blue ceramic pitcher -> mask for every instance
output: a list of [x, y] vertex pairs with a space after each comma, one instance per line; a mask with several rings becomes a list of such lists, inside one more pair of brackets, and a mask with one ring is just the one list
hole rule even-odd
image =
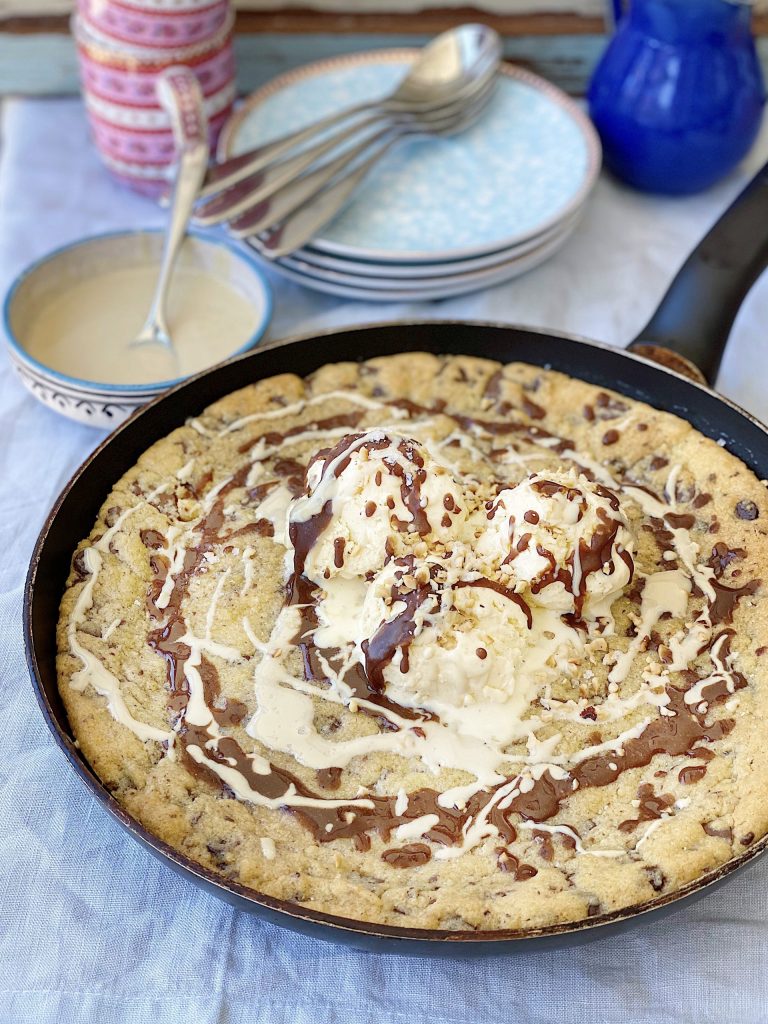
[[723, 176], [747, 153], [758, 131], [765, 97], [764, 84], [751, 30], [751, 8], [739, 0], [632, 0], [628, 13], [620, 17], [615, 34], [594, 73], [588, 95], [591, 114], [602, 140], [606, 166], [627, 183], [644, 190], [672, 194], [687, 194], [706, 188]]

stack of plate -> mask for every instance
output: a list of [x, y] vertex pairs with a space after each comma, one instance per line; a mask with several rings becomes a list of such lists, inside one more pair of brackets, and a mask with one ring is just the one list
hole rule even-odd
[[[400, 301], [442, 298], [494, 285], [528, 271], [552, 255], [573, 231], [600, 169], [600, 144], [591, 123], [574, 102], [548, 82], [524, 70], [504, 64], [496, 96], [479, 122], [459, 137], [409, 141], [394, 148], [367, 178], [349, 205], [310, 244], [271, 264], [283, 275], [306, 286], [335, 295], [369, 301]], [[374, 52], [318, 62], [282, 75], [251, 96], [226, 126], [219, 144], [219, 159], [239, 154], [305, 125], [343, 107], [387, 94], [403, 75], [416, 51], [400, 49]]]

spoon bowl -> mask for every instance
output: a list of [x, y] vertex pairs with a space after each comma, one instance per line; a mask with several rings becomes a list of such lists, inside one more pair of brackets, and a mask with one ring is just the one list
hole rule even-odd
[[418, 108], [416, 113], [424, 113], [445, 103], [456, 101], [466, 88], [470, 88], [477, 80], [495, 72], [502, 57], [501, 41], [494, 29], [482, 24], [466, 24], [442, 33], [425, 46], [400, 84], [387, 102], [387, 106], [401, 103]]
[[[235, 237], [245, 237], [272, 224], [284, 214], [277, 216], [270, 212], [275, 206], [288, 212], [300, 204], [289, 198], [297, 192], [303, 196], [301, 203], [312, 198], [311, 182], [317, 178], [322, 182], [314, 187], [315, 193], [333, 177], [332, 166], [341, 170], [349, 158], [362, 155], [389, 132], [439, 134], [449, 121], [465, 119], [467, 113], [481, 107], [493, 91], [497, 77], [495, 64], [490, 64], [485, 72], [469, 81], [463, 90], [461, 97], [433, 110], [418, 113], [414, 110], [393, 115], [385, 120], [376, 119], [377, 131], [369, 132], [356, 144], [351, 145], [361, 126], [355, 125], [342, 131], [292, 157], [281, 160], [262, 171], [250, 175], [197, 205], [193, 215], [193, 222], [200, 227], [211, 226], [227, 221]], [[273, 218], [259, 227], [250, 224], [250, 230], [244, 230], [244, 221], [251, 223], [250, 213], [256, 210]], [[323, 163], [318, 163], [323, 157], [338, 151], [338, 155]]]

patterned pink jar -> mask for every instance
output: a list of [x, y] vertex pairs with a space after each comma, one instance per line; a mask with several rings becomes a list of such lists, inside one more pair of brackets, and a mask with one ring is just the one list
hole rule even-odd
[[[174, 139], [170, 127], [166, 128], [143, 130], [116, 124], [105, 119], [89, 107], [88, 112], [91, 131], [100, 152], [113, 160], [133, 162], [137, 164], [148, 164], [160, 167], [168, 167], [174, 160]], [[208, 114], [209, 138], [215, 142], [231, 111], [231, 100], [217, 115]]]
[[[107, 40], [103, 34], [92, 31], [79, 15], [73, 17], [72, 25], [79, 56], [83, 95], [94, 141], [106, 166], [121, 181], [146, 194], [153, 195], [166, 191], [174, 162], [174, 144], [169, 116], [156, 99], [156, 85], [159, 74], [167, 67], [184, 64], [193, 70], [201, 85], [209, 127], [210, 144], [213, 151], [222, 127], [230, 115], [235, 94], [235, 72], [232, 48], [233, 15], [225, 3], [224, 19], [219, 29], [206, 40], [183, 46], [156, 47], [134, 46]], [[212, 5], [186, 0], [170, 5], [164, 0], [155, 0], [155, 11], [173, 10], [176, 15], [191, 9], [208, 10]], [[141, 0], [147, 8], [151, 0]], [[103, 0], [104, 9], [111, 0]]]
[[152, 63], [134, 61], [113, 57], [102, 49], [77, 41], [83, 89], [107, 102], [133, 107], [159, 109], [155, 94], [156, 75], [164, 68], [173, 64], [183, 63], [194, 70], [205, 96], [211, 96], [234, 83], [234, 61], [230, 41], [224, 39], [218, 48], [209, 50], [194, 58], [184, 61], [174, 60]]
[[158, 48], [184, 47], [207, 41], [223, 29], [229, 14], [229, 0], [182, 0], [174, 5], [159, 1], [141, 0], [137, 3], [130, 0], [78, 0], [77, 8], [84, 26], [92, 32], [115, 42], [139, 47]]

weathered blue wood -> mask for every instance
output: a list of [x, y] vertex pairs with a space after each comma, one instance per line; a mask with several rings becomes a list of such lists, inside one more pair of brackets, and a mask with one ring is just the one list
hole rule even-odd
[[[397, 46], [421, 46], [430, 38], [422, 35], [317, 35], [285, 36], [272, 35], [250, 36], [242, 35], [236, 38], [239, 86], [245, 91], [251, 91], [280, 72], [324, 57], [370, 49]], [[505, 56], [512, 61], [525, 64], [571, 93], [582, 93], [592, 69], [605, 44], [605, 37], [597, 35], [564, 36], [523, 36], [505, 39]]]
[[[422, 35], [388, 34], [241, 34], [235, 37], [239, 89], [243, 92], [251, 91], [281, 72], [321, 58], [375, 48], [424, 45], [428, 37]], [[79, 87], [76, 55], [71, 38], [57, 34], [20, 35], [0, 33], [0, 94], [16, 93], [34, 95], [77, 93]], [[571, 92], [581, 92], [604, 42], [600, 35], [511, 37], [506, 42], [506, 54], [511, 60], [525, 64]]]
[[0, 34], [0, 94], [26, 94], [30, 95], [61, 94], [76, 92], [79, 88], [76, 52], [72, 41], [69, 37], [58, 34], [34, 34], [26, 35]]
[[[244, 93], [250, 92], [281, 72], [321, 58], [375, 48], [422, 45], [428, 38], [422, 35], [387, 34], [239, 34], [235, 40], [239, 90]], [[57, 34], [39, 34], [21, 35], [0, 33], [0, 94], [10, 93], [35, 95], [76, 93], [79, 89], [76, 54], [72, 40], [68, 36]], [[605, 44], [604, 35], [531, 36], [511, 37], [505, 40], [505, 56], [512, 61], [528, 66], [572, 94], [582, 94], [594, 66]], [[768, 78], [768, 36], [758, 38], [758, 48], [765, 72]]]

